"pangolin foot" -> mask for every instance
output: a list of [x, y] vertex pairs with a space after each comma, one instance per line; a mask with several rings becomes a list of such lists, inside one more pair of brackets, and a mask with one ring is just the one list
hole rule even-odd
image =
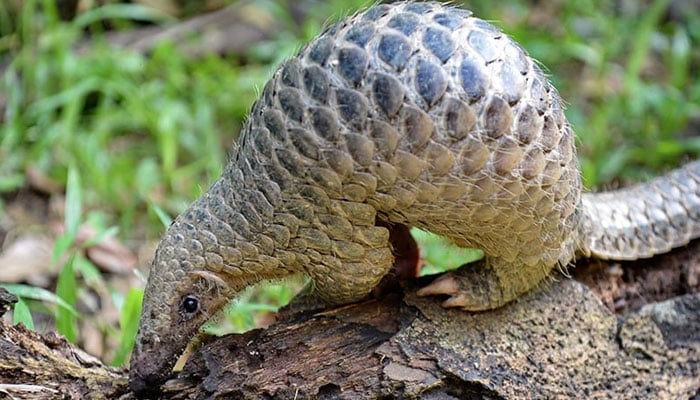
[[418, 290], [417, 295], [424, 296], [446, 295], [450, 297], [441, 304], [444, 308], [459, 308], [469, 311], [483, 311], [499, 307], [508, 302], [504, 298], [502, 289], [494, 270], [483, 261], [480, 261], [464, 266], [457, 270], [442, 275], [430, 284]]

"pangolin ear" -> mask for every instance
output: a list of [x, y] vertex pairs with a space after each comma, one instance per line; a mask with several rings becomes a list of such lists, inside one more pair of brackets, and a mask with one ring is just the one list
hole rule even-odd
[[223, 295], [227, 294], [231, 289], [228, 283], [218, 275], [210, 271], [202, 270], [197, 270], [189, 272], [188, 277], [194, 281], [194, 285], [189, 287], [196, 287], [199, 292], [203, 293], [207, 293], [211, 291], [215, 291], [215, 293]]

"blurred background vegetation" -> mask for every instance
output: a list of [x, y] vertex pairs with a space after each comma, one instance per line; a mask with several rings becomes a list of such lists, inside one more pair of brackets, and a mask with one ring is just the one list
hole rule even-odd
[[[55, 329], [106, 361], [120, 366], [127, 360], [138, 320], [144, 275], [163, 226], [208, 188], [218, 176], [250, 106], [276, 65], [332, 22], [368, 5], [368, 1], [258, 0], [253, 2], [174, 0], [12, 0], [0, 2], [0, 282], [22, 298], [12, 318], [40, 329]], [[667, 0], [509, 0], [505, 1], [473, 0], [463, 5], [503, 29], [540, 61], [568, 105], [567, 114], [578, 135], [580, 160], [587, 188], [613, 187], [647, 178], [697, 156], [700, 149], [700, 79], [700, 7], [695, 1]], [[228, 327], [240, 331], [265, 323], [265, 312], [288, 300], [291, 292], [285, 285], [247, 293], [230, 314]]]

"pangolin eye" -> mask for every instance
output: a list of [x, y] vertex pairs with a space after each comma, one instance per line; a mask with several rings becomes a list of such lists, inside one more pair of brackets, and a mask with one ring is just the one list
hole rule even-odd
[[195, 313], [199, 311], [200, 305], [199, 299], [192, 295], [185, 295], [181, 301], [180, 308], [183, 314], [188, 317], [192, 317]]

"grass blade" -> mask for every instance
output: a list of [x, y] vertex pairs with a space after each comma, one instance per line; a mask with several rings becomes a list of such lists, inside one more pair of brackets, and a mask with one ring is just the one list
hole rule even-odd
[[137, 20], [139, 21], [156, 23], [176, 20], [164, 13], [159, 12], [153, 8], [132, 4], [109, 4], [88, 11], [79, 15], [73, 22], [75, 26], [82, 28], [104, 20], [111, 19]]
[[172, 218], [167, 214], [168, 213], [156, 204], [152, 202], [149, 205], [150, 209], [154, 212], [164, 227], [169, 227], [172, 222]]
[[113, 366], [122, 366], [127, 360], [127, 358], [133, 348], [138, 329], [139, 319], [141, 312], [141, 308], [143, 297], [143, 290], [131, 288], [129, 291], [123, 303], [120, 315], [120, 319], [121, 335], [119, 347], [111, 363]]
[[66, 191], [65, 212], [65, 217], [64, 222], [66, 234], [72, 238], [76, 236], [79, 228], [82, 211], [82, 196], [81, 181], [79, 173], [75, 167], [69, 167]]
[[18, 296], [18, 302], [14, 305], [13, 316], [13, 323], [16, 325], [22, 323], [27, 329], [31, 330], [35, 330], [35, 328], [32, 316], [28, 306], [22, 298]]
[[45, 289], [37, 287], [21, 284], [16, 284], [2, 283], [0, 286], [16, 296], [26, 299], [30, 299], [54, 304], [75, 316], [79, 316], [77, 312], [71, 305], [55, 294]]
[[[68, 262], [64, 265], [59, 274], [56, 291], [57, 296], [64, 300], [67, 303], [73, 307], [77, 299], [77, 294], [78, 288], [73, 266], [74, 256], [71, 256]], [[77, 336], [77, 331], [75, 323], [76, 315], [67, 311], [63, 308], [57, 308], [55, 316], [56, 318], [56, 327], [59, 333], [66, 337], [69, 341], [75, 343]]]

